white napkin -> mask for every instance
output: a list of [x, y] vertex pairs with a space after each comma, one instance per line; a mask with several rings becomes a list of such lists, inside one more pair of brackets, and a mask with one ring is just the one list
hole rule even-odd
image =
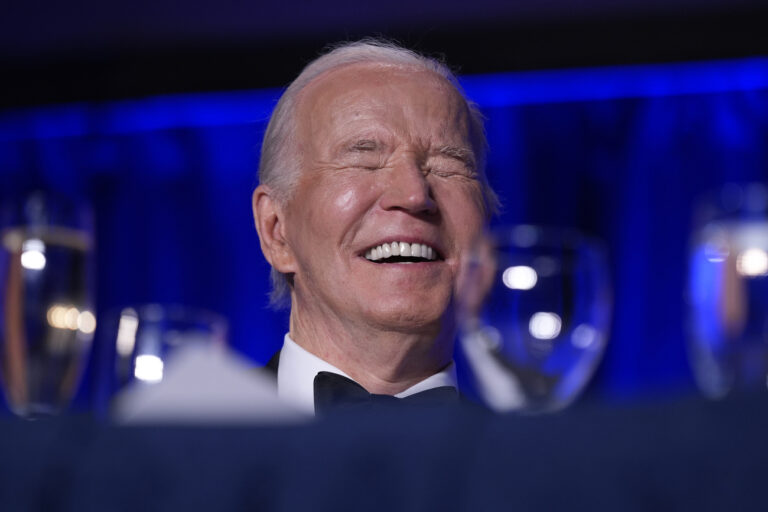
[[175, 348], [163, 369], [162, 381], [155, 383], [135, 381], [116, 397], [113, 410], [113, 418], [117, 423], [132, 424], [260, 424], [297, 423], [311, 418], [278, 399], [275, 380], [265, 369], [254, 368], [252, 364], [223, 347], [193, 345]]

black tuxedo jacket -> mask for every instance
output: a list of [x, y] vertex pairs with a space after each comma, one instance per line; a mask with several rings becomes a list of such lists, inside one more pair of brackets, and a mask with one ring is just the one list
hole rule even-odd
[[276, 378], [279, 364], [280, 355], [281, 351], [279, 349], [272, 357], [264, 367], [268, 371]]

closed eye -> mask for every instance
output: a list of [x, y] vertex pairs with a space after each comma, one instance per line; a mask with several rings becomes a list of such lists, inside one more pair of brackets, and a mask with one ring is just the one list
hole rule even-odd
[[446, 145], [431, 153], [426, 163], [426, 167], [429, 172], [439, 177], [446, 177], [457, 176], [469, 178], [474, 178], [477, 176], [476, 171], [476, 162], [474, 153], [471, 149], [462, 147]]
[[463, 162], [457, 160], [442, 158], [438, 158], [428, 163], [425, 170], [427, 174], [431, 174], [440, 177], [460, 177], [473, 179], [477, 177], [476, 171], [472, 168], [468, 166]]
[[362, 139], [354, 142], [350, 145], [349, 149], [354, 152], [366, 152], [375, 151], [381, 147], [375, 140], [367, 139]]
[[357, 139], [347, 146], [347, 157], [351, 167], [372, 171], [380, 169], [384, 166], [385, 154], [385, 147], [379, 142], [372, 139]]
[[442, 146], [438, 151], [439, 156], [460, 162], [465, 168], [473, 170], [476, 168], [476, 160], [474, 152], [469, 148], [453, 146]]

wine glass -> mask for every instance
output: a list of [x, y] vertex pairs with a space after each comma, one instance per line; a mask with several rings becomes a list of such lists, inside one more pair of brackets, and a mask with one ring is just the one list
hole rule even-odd
[[91, 214], [87, 206], [47, 193], [38, 192], [17, 201], [8, 201], [0, 205], [0, 330], [0, 371], [3, 389], [11, 410], [20, 416], [31, 418], [59, 413], [68, 406], [78, 386], [84, 362], [89, 351], [96, 324], [93, 308], [91, 265], [93, 243]]
[[695, 229], [692, 236], [689, 262], [688, 297], [689, 311], [689, 358], [697, 384], [704, 395], [711, 398], [722, 398], [735, 390], [764, 389], [768, 375], [768, 189], [761, 183], [729, 184], [720, 190], [705, 197], [699, 202]]
[[556, 411], [572, 403], [590, 380], [603, 354], [607, 339], [611, 306], [611, 297], [605, 252], [599, 243], [571, 230], [522, 225], [499, 229], [480, 238], [462, 276], [459, 294], [461, 325], [460, 345], [475, 381], [480, 397], [494, 410], [536, 413]]
[[105, 350], [106, 357], [111, 360], [103, 365], [102, 382], [106, 381], [106, 396], [101, 397], [103, 402], [130, 384], [149, 385], [162, 382], [169, 357], [188, 347], [225, 347], [228, 325], [224, 317], [206, 310], [180, 305], [145, 304], [137, 307], [127, 307], [108, 313], [100, 331], [109, 350]]

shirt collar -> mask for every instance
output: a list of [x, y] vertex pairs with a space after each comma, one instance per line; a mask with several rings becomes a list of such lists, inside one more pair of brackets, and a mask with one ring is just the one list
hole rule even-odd
[[[314, 413], [314, 379], [318, 372], [325, 371], [335, 373], [351, 379], [347, 374], [329, 363], [302, 348], [286, 334], [284, 338], [284, 343], [280, 353], [277, 377], [278, 397], [308, 413]], [[457, 382], [455, 365], [452, 361], [445, 369], [419, 382], [394, 396], [401, 398], [430, 389], [443, 386], [457, 387]]]

